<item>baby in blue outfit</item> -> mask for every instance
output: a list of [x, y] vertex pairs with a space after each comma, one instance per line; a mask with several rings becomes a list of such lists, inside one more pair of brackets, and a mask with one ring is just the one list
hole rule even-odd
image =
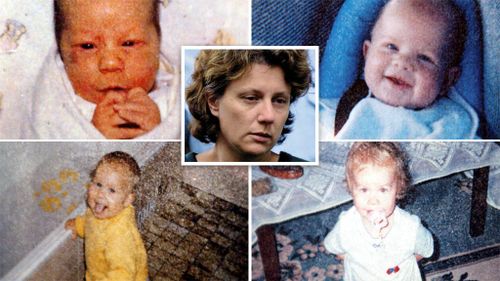
[[465, 41], [465, 20], [459, 8], [450, 0], [391, 0], [382, 10], [371, 32], [371, 38], [363, 43], [364, 67], [365, 81], [359, 81], [344, 95], [339, 104], [335, 123], [336, 137], [353, 139], [362, 138], [471, 138], [475, 136], [478, 121], [476, 112], [451, 88], [460, 75], [460, 63]]

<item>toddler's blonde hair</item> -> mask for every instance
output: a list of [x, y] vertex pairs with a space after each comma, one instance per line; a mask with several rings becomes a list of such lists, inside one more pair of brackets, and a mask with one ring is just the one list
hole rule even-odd
[[355, 142], [352, 146], [349, 152], [346, 163], [346, 176], [349, 192], [351, 192], [356, 183], [356, 175], [360, 168], [365, 165], [373, 165], [388, 168], [393, 168], [397, 191], [397, 199], [401, 199], [405, 196], [409, 183], [409, 176], [406, 165], [405, 155], [398, 145], [396, 143], [388, 142]]

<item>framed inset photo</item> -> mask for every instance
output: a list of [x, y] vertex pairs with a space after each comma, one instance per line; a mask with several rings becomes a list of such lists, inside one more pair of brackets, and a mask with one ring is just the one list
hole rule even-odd
[[182, 155], [184, 165], [281, 165], [285, 162], [289, 164], [318, 165], [318, 95], [317, 91], [318, 47], [298, 46], [253, 46], [199, 47], [183, 46], [182, 54], [183, 109]]

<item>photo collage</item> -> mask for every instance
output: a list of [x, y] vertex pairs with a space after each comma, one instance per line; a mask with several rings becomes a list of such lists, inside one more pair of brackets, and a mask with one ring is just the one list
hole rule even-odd
[[49, 1], [1, 0], [0, 19], [0, 188], [5, 192], [0, 201], [0, 281], [92, 281], [235, 280], [267, 281], [499, 281], [500, 272], [500, 90], [500, 6], [497, 1], [483, 0], [54, 0]]

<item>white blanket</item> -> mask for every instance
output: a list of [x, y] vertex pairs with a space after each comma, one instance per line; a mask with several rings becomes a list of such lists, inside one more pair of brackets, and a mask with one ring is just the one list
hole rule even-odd
[[[65, 71], [64, 66], [55, 46], [53, 46], [47, 57], [35, 85], [35, 91], [28, 104], [28, 121], [23, 127], [23, 138], [58, 139], [102, 139], [106, 138], [90, 123], [96, 105], [84, 100], [75, 93]], [[161, 116], [161, 123], [151, 131], [137, 138], [140, 139], [178, 140], [180, 136], [180, 99], [178, 91], [179, 76], [177, 71], [162, 57], [156, 81], [156, 88], [149, 95], [159, 107]]]
[[407, 109], [403, 107], [396, 107], [385, 104], [375, 98], [369, 96], [360, 101], [352, 110], [347, 121], [335, 138], [338, 139], [469, 139], [476, 138], [477, 131], [479, 124], [477, 113], [456, 92], [453, 87], [446, 97], [441, 97], [430, 106], [426, 108], [418, 110]]

